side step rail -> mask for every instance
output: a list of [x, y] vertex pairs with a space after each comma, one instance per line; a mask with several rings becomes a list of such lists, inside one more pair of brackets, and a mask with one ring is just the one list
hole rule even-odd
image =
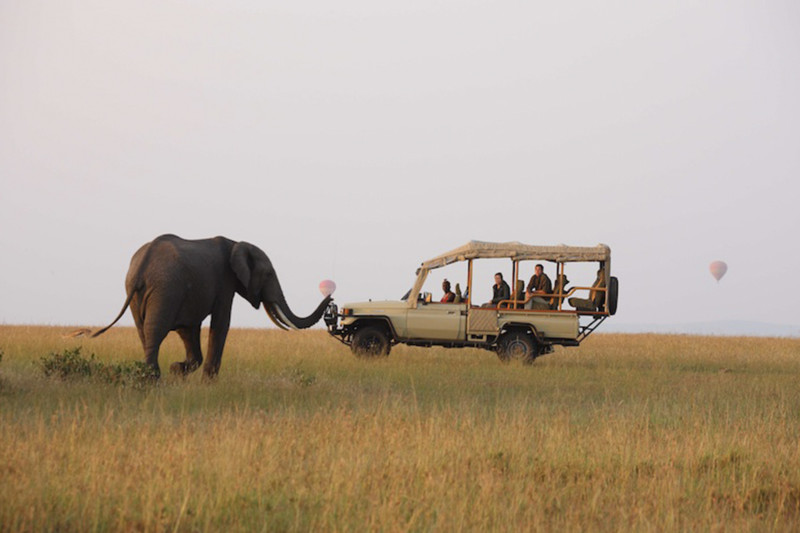
[[608, 317], [606, 316], [596, 316], [590, 323], [584, 326], [579, 326], [580, 332], [576, 340], [580, 343], [586, 338]]

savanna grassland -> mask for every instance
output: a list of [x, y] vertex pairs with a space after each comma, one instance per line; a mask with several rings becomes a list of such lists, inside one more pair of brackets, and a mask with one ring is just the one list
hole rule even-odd
[[[184, 381], [166, 374], [158, 385], [116, 382], [83, 376], [64, 379], [44, 376], [40, 358], [82, 346], [81, 355], [106, 364], [139, 360], [142, 352], [134, 329], [115, 328], [97, 339], [62, 339], [65, 328], [4, 326], [0, 332], [0, 531], [299, 531], [738, 530], [799, 530], [800, 516], [800, 340], [597, 334], [576, 349], [559, 349], [528, 366], [501, 363], [490, 351], [396, 347], [388, 359], [363, 362], [322, 331], [232, 330], [218, 380], [210, 385], [197, 373]], [[183, 356], [182, 344], [173, 334], [161, 349], [162, 369]]]

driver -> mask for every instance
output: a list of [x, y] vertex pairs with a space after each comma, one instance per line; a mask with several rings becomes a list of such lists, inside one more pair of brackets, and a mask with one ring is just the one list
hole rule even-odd
[[439, 303], [450, 303], [454, 302], [456, 294], [451, 291], [451, 285], [449, 281], [445, 279], [442, 284], [442, 289], [444, 294]]

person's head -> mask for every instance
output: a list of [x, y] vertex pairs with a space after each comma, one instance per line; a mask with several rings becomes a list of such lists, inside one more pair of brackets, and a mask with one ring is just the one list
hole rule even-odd
[[494, 275], [495, 283], [496, 285], [500, 285], [503, 281], [503, 277], [502, 273], [499, 272]]
[[445, 279], [442, 284], [442, 288], [445, 293], [450, 292], [451, 286], [450, 282], [446, 279]]
[[535, 267], [535, 274], [537, 275], [541, 275], [543, 272], [543, 265], [541, 264], [536, 264]]

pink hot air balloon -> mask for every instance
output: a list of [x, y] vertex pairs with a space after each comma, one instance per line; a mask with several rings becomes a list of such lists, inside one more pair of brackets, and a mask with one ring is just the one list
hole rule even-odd
[[319, 289], [323, 296], [327, 297], [332, 295], [336, 289], [336, 284], [331, 280], [322, 280], [319, 285]]
[[724, 276], [727, 271], [727, 264], [722, 261], [714, 261], [709, 265], [709, 269], [712, 275], [718, 282]]

